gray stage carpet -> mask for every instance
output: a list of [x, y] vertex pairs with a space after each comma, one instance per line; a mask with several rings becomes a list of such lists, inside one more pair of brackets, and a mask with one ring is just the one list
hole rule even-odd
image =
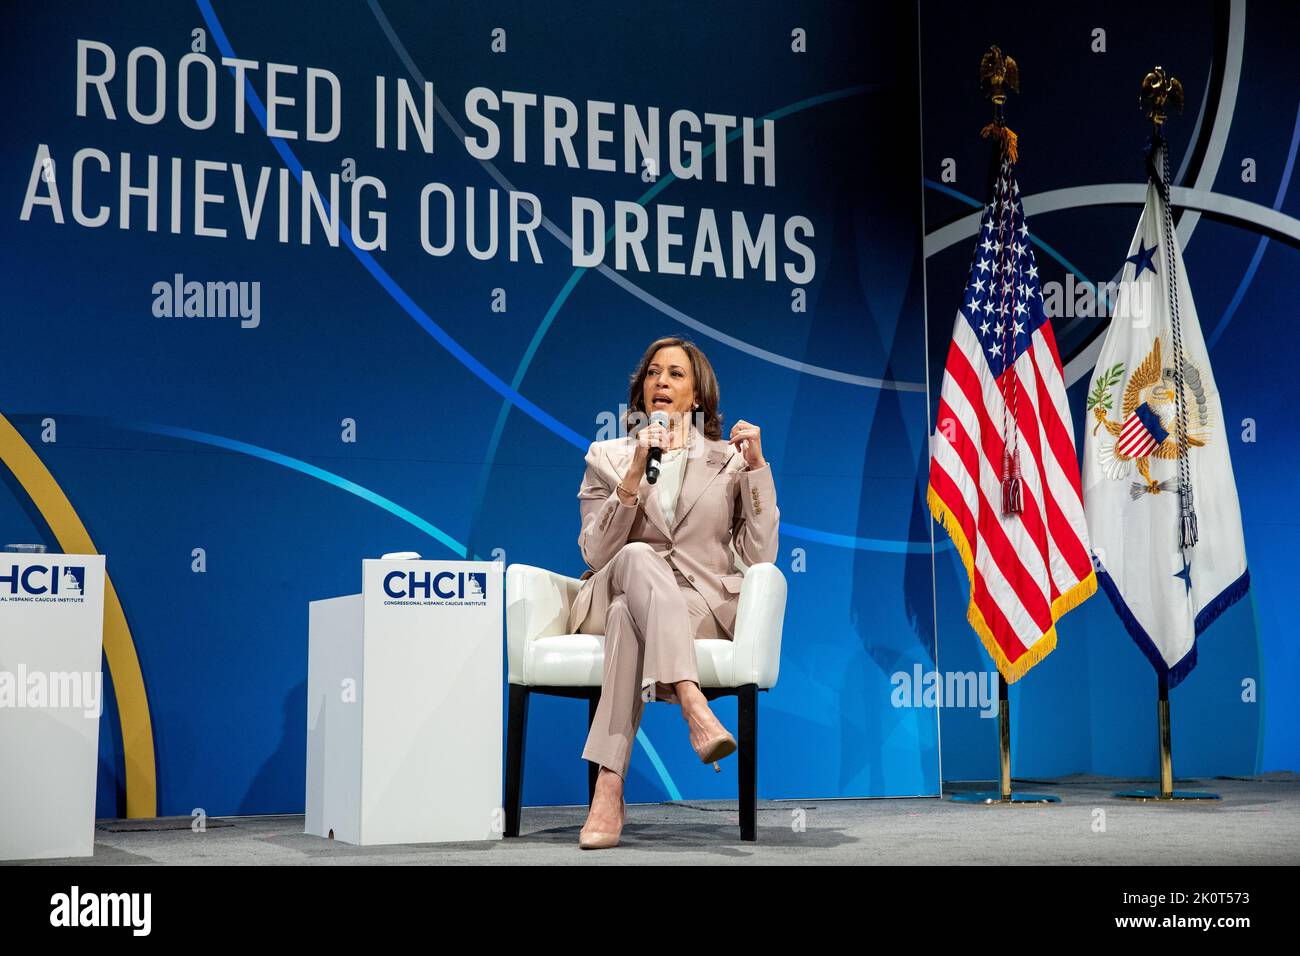
[[[1150, 781], [1077, 776], [1055, 781], [1017, 781], [1016, 789], [1058, 795], [1061, 804], [1018, 806], [960, 804], [935, 798], [761, 801], [758, 843], [740, 842], [735, 802], [682, 802], [630, 806], [622, 843], [613, 850], [580, 851], [576, 844], [586, 807], [525, 808], [520, 838], [486, 843], [355, 847], [304, 835], [302, 815], [222, 818], [203, 833], [191, 832], [188, 819], [173, 821], [181, 829], [136, 829], [115, 821], [100, 822], [93, 858], [32, 863], [123, 865], [150, 864], [242, 865], [633, 864], [1068, 864], [1300, 864], [1300, 776], [1290, 773], [1251, 778], [1178, 780], [1177, 789], [1208, 789], [1224, 798], [1214, 803], [1134, 804], [1113, 799], [1114, 790], [1150, 786]], [[947, 792], [976, 789], [974, 784], [950, 784]]]

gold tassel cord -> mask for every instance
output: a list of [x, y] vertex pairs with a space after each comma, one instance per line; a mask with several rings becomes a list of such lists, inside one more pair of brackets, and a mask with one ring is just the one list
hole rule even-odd
[[1001, 123], [991, 122], [981, 130], [981, 137], [985, 139], [996, 138], [1002, 143], [1003, 152], [1009, 161], [1014, 164], [1018, 162], [1018, 135], [1012, 130]]

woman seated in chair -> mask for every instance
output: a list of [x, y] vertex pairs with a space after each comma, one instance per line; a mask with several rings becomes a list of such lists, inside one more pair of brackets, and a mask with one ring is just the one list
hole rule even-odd
[[[604, 666], [600, 699], [582, 757], [600, 766], [593, 801], [578, 843], [585, 849], [617, 846], [625, 815], [624, 782], [645, 700], [679, 703], [693, 749], [706, 765], [736, 751], [736, 740], [714, 716], [699, 686], [695, 639], [732, 639], [742, 579], [731, 550], [746, 566], [776, 560], [779, 518], [772, 472], [763, 456], [760, 427], [739, 419], [723, 441], [717, 378], [702, 350], [687, 340], [668, 336], [651, 343], [631, 378], [626, 425], [629, 437], [593, 442], [586, 455], [586, 470], [579, 493], [581, 516], [580, 549], [589, 567], [570, 613], [570, 632], [604, 635]], [[662, 449], [657, 483], [646, 479], [652, 447]], [[669, 425], [649, 421], [657, 412], [665, 413]]]

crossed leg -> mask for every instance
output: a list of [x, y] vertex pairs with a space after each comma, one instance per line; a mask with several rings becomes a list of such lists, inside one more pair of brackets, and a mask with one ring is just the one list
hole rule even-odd
[[676, 688], [686, 682], [698, 694], [698, 671], [692, 614], [670, 567], [647, 543], [632, 543], [621, 549], [611, 562], [610, 600], [604, 620], [605, 646], [601, 696], [582, 756], [625, 777], [645, 701], [652, 698], [672, 701], [680, 699]]
[[610, 600], [603, 616], [582, 625], [604, 630], [605, 638], [602, 691], [582, 757], [601, 766], [585, 830], [618, 832], [624, 821], [623, 788], [632, 750], [646, 700], [657, 699], [680, 703], [692, 744], [698, 750], [706, 740], [724, 731], [699, 687], [694, 641], [701, 638], [725, 637], [701, 595], [681, 588], [668, 564], [645, 543], [632, 543], [622, 548], [610, 564]]

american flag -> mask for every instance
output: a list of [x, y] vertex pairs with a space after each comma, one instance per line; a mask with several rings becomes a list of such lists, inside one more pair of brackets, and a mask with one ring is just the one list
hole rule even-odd
[[1096, 579], [1091, 559], [1069, 408], [1057, 346], [1044, 310], [1037, 269], [1012, 164], [1005, 157], [981, 220], [980, 235], [947, 358], [931, 451], [928, 502], [932, 513], [947, 529], [966, 568], [971, 588], [967, 617], [1007, 682], [1015, 682], [1055, 647], [1057, 619], [1096, 592]]

